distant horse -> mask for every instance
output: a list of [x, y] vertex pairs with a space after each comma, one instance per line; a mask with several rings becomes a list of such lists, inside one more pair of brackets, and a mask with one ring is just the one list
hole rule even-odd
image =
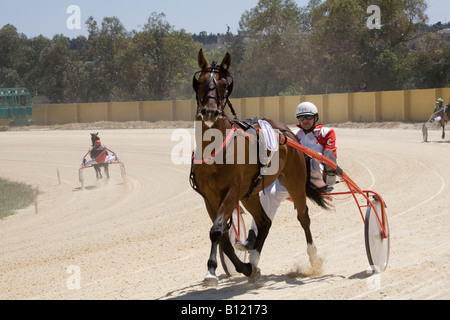
[[90, 152], [91, 159], [96, 160], [97, 164], [93, 165], [96, 173], [96, 177], [98, 179], [96, 180], [103, 179], [103, 177], [101, 173], [102, 166], [107, 177], [107, 179], [110, 179], [109, 172], [109, 163], [105, 161], [106, 157], [108, 154], [107, 148], [103, 147], [100, 143], [100, 145], [97, 144], [100, 142], [99, 133], [91, 133], [91, 138], [92, 146]]
[[450, 107], [447, 105], [443, 107], [437, 115], [440, 116], [440, 124], [442, 128], [442, 139], [445, 139], [445, 126], [448, 121], [449, 123], [449, 115]]
[[[207, 265], [208, 270], [203, 285], [212, 286], [218, 285], [218, 278], [215, 273], [217, 266], [217, 248], [219, 241], [223, 251], [231, 260], [237, 271], [249, 277], [249, 281], [256, 281], [261, 275], [258, 264], [263, 245], [268, 234], [271, 223], [260, 202], [258, 193], [278, 179], [287, 189], [297, 210], [297, 217], [305, 233], [307, 244], [307, 251], [311, 265], [321, 263], [311, 234], [307, 203], [307, 196], [324, 209], [327, 205], [319, 192], [313, 188], [308, 178], [305, 156], [302, 152], [285, 144], [280, 145], [278, 140], [278, 166], [271, 175], [261, 175], [261, 166], [262, 160], [268, 152], [258, 152], [258, 161], [250, 163], [252, 135], [241, 128], [252, 127], [255, 134], [260, 129], [260, 125], [229, 118], [224, 110], [227, 105], [234, 111], [229, 100], [233, 85], [228, 69], [231, 63], [231, 56], [227, 53], [219, 66], [214, 62], [208, 64], [201, 49], [198, 54], [198, 63], [201, 70], [194, 75], [193, 84], [197, 102], [196, 118], [196, 148], [193, 158], [190, 178], [192, 187], [204, 198], [205, 205], [213, 224], [210, 230], [211, 250]], [[258, 228], [258, 235], [254, 248], [249, 255], [249, 263], [245, 263], [238, 259], [230, 242], [228, 231], [228, 223], [239, 200], [252, 215]], [[226, 138], [233, 130], [247, 135], [244, 148], [246, 163], [238, 164], [238, 146], [230, 147]], [[283, 123], [273, 120], [266, 120], [273, 128], [290, 139], [297, 141], [295, 134]], [[221, 146], [212, 152], [211, 143], [217, 144], [217, 140], [206, 144], [205, 137], [213, 135], [217, 139], [217, 133], [221, 133], [223, 139], [218, 141]], [[261, 139], [261, 135], [253, 135], [254, 139]], [[197, 131], [201, 131], [201, 135]]]

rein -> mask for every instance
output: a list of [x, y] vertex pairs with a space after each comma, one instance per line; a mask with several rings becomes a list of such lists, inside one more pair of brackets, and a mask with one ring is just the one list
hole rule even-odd
[[218, 154], [224, 150], [233, 137], [234, 133], [237, 129], [233, 126], [226, 138], [218, 150], [214, 150], [216, 151], [210, 156], [208, 158], [199, 160], [200, 159], [195, 159], [195, 153], [193, 156], [193, 163], [196, 164], [202, 164], [206, 163], [208, 164], [212, 163], [212, 162], [216, 156]]
[[234, 135], [237, 132], [248, 137], [253, 137], [257, 139], [258, 139], [258, 134], [260, 133], [260, 129], [256, 130], [257, 129], [254, 129], [257, 134], [256, 137], [253, 135], [248, 133], [244, 129], [240, 128], [235, 125], [234, 121], [228, 118], [228, 120], [232, 122], [234, 124], [233, 125], [223, 142], [221, 146], [216, 150], [209, 157], [202, 159], [196, 159], [195, 156], [195, 151], [193, 154], [192, 159], [194, 164], [212, 164], [214, 160], [215, 157], [219, 154], [225, 149], [226, 150]]

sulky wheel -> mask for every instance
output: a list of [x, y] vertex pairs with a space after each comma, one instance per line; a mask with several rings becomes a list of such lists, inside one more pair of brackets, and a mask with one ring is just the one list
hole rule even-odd
[[[247, 235], [244, 220], [242, 217], [244, 210], [240, 206], [240, 213], [238, 213], [237, 209], [233, 212], [232, 217], [232, 221], [230, 229], [229, 228], [228, 233], [232, 246], [235, 247], [236, 242], [243, 241], [245, 240]], [[220, 245], [219, 247], [219, 254], [222, 265], [225, 272], [228, 277], [232, 277], [239, 274], [236, 270], [233, 264], [229, 258], [225, 255]], [[247, 251], [242, 251], [234, 249], [235, 253], [240, 260], [245, 263], [247, 258]]]
[[[377, 273], [382, 272], [387, 268], [389, 258], [390, 242], [388, 221], [386, 213], [384, 213], [384, 220], [386, 228], [386, 233], [387, 237], [384, 237], [383, 233], [383, 229], [379, 221], [383, 221], [381, 217], [382, 213], [381, 202], [375, 199], [372, 203], [372, 206], [368, 206], [365, 219], [365, 243], [367, 256], [372, 270]], [[377, 217], [377, 212], [380, 216], [380, 218]]]

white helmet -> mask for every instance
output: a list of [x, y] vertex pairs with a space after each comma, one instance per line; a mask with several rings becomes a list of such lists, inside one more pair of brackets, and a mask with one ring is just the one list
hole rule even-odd
[[318, 115], [318, 110], [316, 106], [313, 103], [309, 102], [303, 102], [298, 105], [296, 109], [296, 117], [298, 118], [299, 116], [306, 115], [314, 115], [312, 116]]

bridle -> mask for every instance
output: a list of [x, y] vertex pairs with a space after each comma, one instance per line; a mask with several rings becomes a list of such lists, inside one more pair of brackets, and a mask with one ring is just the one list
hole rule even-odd
[[[237, 118], [236, 114], [229, 99], [233, 89], [233, 78], [228, 71], [222, 68], [214, 62], [212, 62], [211, 66], [195, 73], [193, 77], [193, 87], [196, 94], [196, 98], [198, 110], [197, 109], [198, 113], [205, 113], [206, 111], [203, 107], [208, 100], [212, 99], [216, 101], [218, 106], [217, 116], [223, 115], [225, 109], [228, 104], [234, 117]], [[210, 73], [210, 78], [206, 84], [206, 88], [205, 92], [200, 99], [199, 94], [200, 84], [197, 78], [198, 74], [205, 73]], [[216, 71], [219, 75], [221, 71], [226, 73], [227, 83], [223, 97], [220, 96], [219, 85], [215, 76]], [[210, 92], [216, 90], [216, 96], [210, 94]], [[212, 82], [215, 86], [210, 86]], [[228, 81], [229, 78], [232, 81]]]

